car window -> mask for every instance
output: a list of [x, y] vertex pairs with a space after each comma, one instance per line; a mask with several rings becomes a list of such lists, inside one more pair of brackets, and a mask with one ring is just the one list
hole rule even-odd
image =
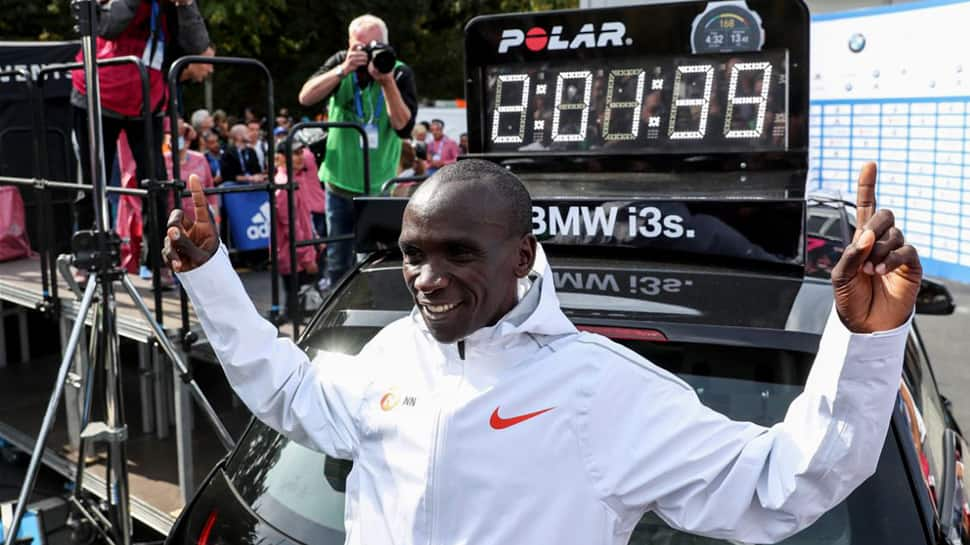
[[[281, 531], [305, 543], [339, 545], [343, 543], [345, 496], [342, 489], [332, 484], [334, 463], [327, 465], [328, 457], [321, 453], [310, 450], [285, 438], [259, 421], [254, 421], [227, 464], [226, 473], [238, 493], [258, 515]], [[323, 350], [355, 354], [379, 331], [379, 327], [330, 327], [319, 329], [311, 334], [305, 344], [310, 351]], [[346, 475], [340, 474], [341, 482]]]

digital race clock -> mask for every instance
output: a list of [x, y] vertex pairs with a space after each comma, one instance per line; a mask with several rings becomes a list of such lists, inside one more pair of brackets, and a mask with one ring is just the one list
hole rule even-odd
[[800, 2], [751, 1], [700, 2], [478, 17], [466, 27], [466, 95], [468, 99], [469, 137], [472, 153], [499, 155], [641, 156], [645, 155], [780, 154], [805, 151], [807, 143], [807, 99], [808, 41], [807, 11]]
[[751, 54], [651, 57], [607, 59], [594, 63], [570, 61], [495, 65], [486, 67], [485, 104], [490, 114], [485, 125], [485, 152], [541, 150], [564, 151], [709, 152], [787, 149], [787, 56], [785, 50]]

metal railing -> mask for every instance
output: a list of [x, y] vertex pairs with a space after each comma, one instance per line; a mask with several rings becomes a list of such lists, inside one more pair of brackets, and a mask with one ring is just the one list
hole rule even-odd
[[[292, 155], [292, 143], [295, 136], [304, 128], [321, 128], [325, 130], [336, 129], [348, 129], [357, 131], [361, 138], [363, 167], [362, 171], [364, 195], [370, 195], [370, 165], [368, 136], [364, 128], [358, 124], [346, 122], [302, 122], [292, 126], [284, 142], [287, 180], [285, 187], [287, 195], [289, 253], [289, 258], [291, 266], [290, 283], [291, 300], [296, 301], [299, 285], [299, 275], [297, 271], [297, 248], [336, 242], [354, 241], [354, 233], [304, 240], [296, 240], [296, 222], [294, 218], [295, 204], [295, 192], [298, 188], [294, 185]], [[293, 327], [294, 340], [299, 339], [299, 328], [302, 323], [302, 305], [298, 304], [288, 310]], [[275, 243], [275, 223], [274, 228], [270, 233]]]
[[[178, 158], [178, 98], [177, 87], [182, 73], [189, 64], [204, 64], [254, 67], [263, 73], [266, 84], [266, 106], [267, 116], [271, 116], [274, 111], [274, 89], [272, 77], [267, 67], [257, 59], [234, 57], [220, 57], [192, 55], [182, 57], [173, 62], [168, 73], [169, 99], [168, 113], [170, 122], [172, 157], [172, 176], [174, 183], [174, 205], [176, 209], [181, 208], [181, 198], [184, 194], [185, 182], [181, 178], [180, 162]], [[270, 249], [271, 301], [270, 318], [272, 322], [277, 323], [280, 309], [279, 302], [278, 265], [276, 238], [274, 234], [276, 221], [275, 190], [273, 182], [275, 174], [275, 166], [272, 160], [267, 160], [268, 180], [266, 184], [250, 184], [246, 186], [207, 188], [205, 194], [222, 194], [261, 191], [267, 191], [270, 211]], [[189, 327], [188, 299], [185, 290], [179, 286], [182, 343], [187, 351], [193, 339]]]

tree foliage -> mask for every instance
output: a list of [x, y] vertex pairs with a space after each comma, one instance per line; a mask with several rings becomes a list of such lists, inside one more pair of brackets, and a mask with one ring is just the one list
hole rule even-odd
[[[315, 114], [321, 106], [299, 109], [296, 97], [303, 83], [330, 55], [347, 46], [347, 26], [354, 17], [364, 13], [376, 14], [387, 22], [391, 42], [401, 59], [415, 70], [420, 97], [430, 98], [455, 98], [463, 96], [463, 28], [472, 17], [482, 14], [575, 8], [579, 0], [415, 0], [405, 3], [398, 0], [196, 0], [200, 6], [218, 55], [257, 58], [267, 66], [273, 76], [276, 105], [289, 107], [296, 113]], [[47, 40], [69, 39], [74, 36], [69, 0], [46, 0], [42, 1], [0, 0], [0, 34], [6, 39]], [[265, 92], [258, 73], [250, 68], [218, 66], [214, 75], [214, 105], [231, 113], [238, 113], [246, 106], [253, 106], [259, 111], [265, 110]], [[200, 85], [185, 94], [186, 109], [190, 110], [203, 104]]]

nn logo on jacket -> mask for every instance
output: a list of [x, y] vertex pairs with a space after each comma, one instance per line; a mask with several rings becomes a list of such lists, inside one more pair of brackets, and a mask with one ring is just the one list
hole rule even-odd
[[383, 411], [389, 411], [400, 405], [410, 407], [414, 407], [416, 404], [416, 396], [401, 396], [395, 389], [391, 389], [380, 398], [380, 406]]
[[257, 213], [252, 216], [249, 227], [247, 229], [246, 234], [248, 239], [253, 240], [268, 239], [270, 235], [270, 204], [267, 202], [261, 205]]
[[548, 32], [544, 27], [535, 26], [524, 32], [520, 29], [504, 29], [498, 48], [498, 53], [507, 53], [511, 49], [524, 45], [528, 49], [535, 52], [546, 50], [573, 50], [583, 48], [597, 48], [630, 46], [633, 40], [625, 35], [626, 31], [624, 23], [617, 21], [603, 22], [598, 29], [591, 23], [584, 24], [576, 35], [571, 37], [563, 35], [563, 26], [555, 25]]

